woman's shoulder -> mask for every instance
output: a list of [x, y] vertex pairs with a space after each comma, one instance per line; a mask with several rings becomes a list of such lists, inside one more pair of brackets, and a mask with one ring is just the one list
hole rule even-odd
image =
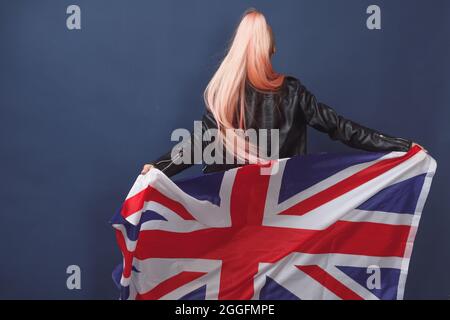
[[292, 75], [285, 75], [285, 86], [286, 90], [289, 95], [297, 95], [300, 90], [302, 86], [302, 82], [296, 77]]
[[292, 75], [285, 75], [285, 80], [288, 85], [297, 86], [303, 85], [299, 78], [296, 77]]

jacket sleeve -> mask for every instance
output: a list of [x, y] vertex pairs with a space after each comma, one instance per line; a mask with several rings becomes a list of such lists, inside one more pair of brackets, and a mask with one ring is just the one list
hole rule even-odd
[[347, 119], [337, 114], [332, 108], [325, 104], [318, 102], [315, 96], [307, 90], [305, 86], [300, 83], [298, 89], [298, 103], [308, 125], [322, 132], [326, 133], [334, 140], [338, 140], [351, 147], [368, 151], [408, 151], [412, 145], [412, 141], [406, 139], [393, 137], [363, 126], [357, 123]]
[[[171, 177], [192, 166], [198, 161], [194, 156], [197, 152], [201, 157], [204, 146], [203, 145], [202, 137], [205, 130], [205, 125], [203, 120], [202, 123], [202, 128], [201, 132], [191, 131], [190, 135], [190, 139], [187, 139], [177, 144], [170, 150], [155, 160], [149, 163], [164, 173], [169, 177]], [[181, 160], [186, 158], [190, 160], [187, 163]], [[184, 154], [188, 151], [189, 155]]]

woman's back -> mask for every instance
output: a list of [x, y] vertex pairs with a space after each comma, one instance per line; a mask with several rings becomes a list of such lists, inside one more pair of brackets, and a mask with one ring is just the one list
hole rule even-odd
[[[285, 158], [300, 154], [306, 154], [306, 127], [297, 106], [297, 94], [300, 82], [294, 77], [290, 76], [286, 76], [282, 85], [277, 91], [262, 91], [257, 89], [247, 82], [245, 88], [246, 92], [245, 111], [245, 130], [254, 129], [258, 138], [267, 137], [267, 139], [258, 139], [257, 147], [261, 154], [277, 158]], [[207, 108], [203, 117], [204, 130], [213, 129], [217, 129], [217, 123], [212, 113]], [[237, 163], [219, 164], [206, 165], [203, 172], [212, 172], [236, 167]], [[277, 138], [277, 142], [272, 140]], [[204, 148], [207, 144], [203, 143]]]
[[[411, 146], [412, 142], [406, 139], [393, 137], [363, 126], [337, 114], [335, 110], [323, 103], [317, 101], [316, 97], [296, 78], [292, 76], [286, 76], [280, 90], [276, 92], [263, 92], [248, 84], [246, 86], [246, 99], [245, 120], [249, 129], [269, 129], [268, 136], [272, 136], [270, 130], [277, 130], [278, 140], [278, 150], [272, 150], [270, 141], [265, 146], [258, 145], [258, 148], [267, 148], [267, 155], [277, 154], [277, 158], [287, 158], [307, 153], [307, 127], [310, 126], [329, 135], [331, 139], [340, 141], [354, 148], [370, 151], [407, 151]], [[204, 172], [211, 172], [229, 169], [238, 166], [235, 164], [213, 164], [204, 166]], [[212, 113], [207, 110], [203, 118], [205, 129], [218, 128]]]

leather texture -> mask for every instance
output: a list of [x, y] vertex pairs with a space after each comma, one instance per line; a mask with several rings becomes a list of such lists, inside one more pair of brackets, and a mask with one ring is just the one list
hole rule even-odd
[[[327, 134], [331, 139], [340, 141], [350, 147], [368, 151], [384, 152], [391, 151], [408, 151], [413, 143], [409, 140], [391, 136], [366, 127], [338, 115], [334, 109], [324, 103], [318, 102], [315, 96], [296, 78], [292, 76], [286, 76], [282, 86], [275, 92], [265, 92], [259, 91], [248, 83], [246, 85], [246, 112], [245, 117], [247, 128], [260, 129], [279, 129], [279, 158], [285, 158], [307, 154], [307, 130], [308, 126]], [[176, 158], [181, 157], [185, 146], [180, 142], [176, 147], [150, 163], [170, 177], [191, 166], [193, 164], [176, 164]], [[208, 129], [217, 128], [216, 122], [211, 112], [205, 108], [202, 120], [202, 135], [208, 132]], [[185, 142], [191, 144], [191, 163], [195, 160], [193, 156], [195, 147], [204, 149], [209, 143], [204, 141], [201, 136], [197, 135], [192, 131], [190, 140]], [[226, 170], [240, 165], [210, 164], [203, 167], [203, 172], [208, 173]], [[197, 139], [197, 143], [192, 143]]]

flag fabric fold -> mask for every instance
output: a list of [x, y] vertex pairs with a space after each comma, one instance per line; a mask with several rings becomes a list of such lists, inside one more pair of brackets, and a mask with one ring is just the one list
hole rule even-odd
[[272, 162], [270, 166], [250, 165], [230, 170], [177, 181], [172, 181], [159, 170], [153, 169], [137, 178], [124, 202], [111, 221], [124, 260], [113, 272], [113, 277], [120, 290], [120, 299], [170, 299], [193, 300], [209, 299], [240, 300], [255, 299], [268, 300], [331, 299], [402, 299], [413, 245], [422, 212], [436, 168], [436, 161], [418, 145], [408, 152], [370, 153], [346, 155], [328, 154], [301, 156]]

